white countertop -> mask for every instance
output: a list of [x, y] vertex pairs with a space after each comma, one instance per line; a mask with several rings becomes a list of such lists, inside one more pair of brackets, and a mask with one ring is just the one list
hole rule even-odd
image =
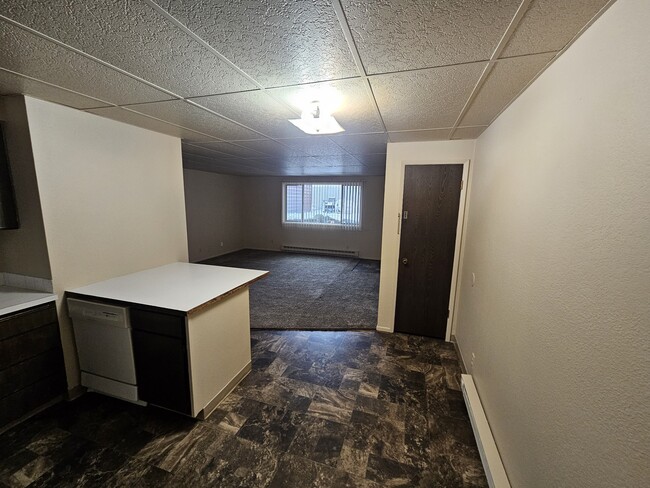
[[0, 316], [2, 316], [46, 303], [55, 301], [57, 297], [55, 294], [14, 287], [8, 286], [0, 286]]
[[215, 301], [239, 288], [246, 286], [268, 274], [268, 271], [264, 271], [206, 265], [183, 263], [174, 263], [167, 265], [111, 279], [67, 291], [74, 293], [114, 300], [145, 305], [190, 313], [210, 302]]

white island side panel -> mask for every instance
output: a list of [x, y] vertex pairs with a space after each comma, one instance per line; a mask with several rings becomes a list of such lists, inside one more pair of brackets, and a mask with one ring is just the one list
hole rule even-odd
[[75, 293], [113, 300], [134, 303], [184, 312], [188, 313], [259, 279], [268, 273], [267, 271], [185, 263], [173, 263], [168, 265], [114, 278], [68, 291]]
[[203, 309], [188, 319], [188, 348], [192, 395], [193, 416], [197, 416], [205, 408], [224, 397], [250, 369], [251, 359], [249, 302], [249, 288], [245, 288], [223, 300]]

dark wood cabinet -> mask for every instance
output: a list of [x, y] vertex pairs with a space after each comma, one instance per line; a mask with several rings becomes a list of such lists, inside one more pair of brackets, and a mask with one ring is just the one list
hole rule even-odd
[[131, 308], [131, 316], [132, 338], [139, 399], [151, 404], [189, 415], [192, 415], [190, 385], [186, 336], [185, 317], [155, 311]]
[[63, 396], [67, 386], [55, 304], [51, 303], [10, 314], [0, 318], [0, 428], [27, 415], [50, 401]]

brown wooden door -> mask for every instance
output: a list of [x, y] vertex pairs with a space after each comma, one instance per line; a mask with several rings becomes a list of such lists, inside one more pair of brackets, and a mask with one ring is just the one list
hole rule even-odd
[[449, 306], [463, 168], [460, 164], [443, 165], [409, 165], [405, 166], [404, 194], [403, 199], [395, 327], [396, 331], [445, 339]]

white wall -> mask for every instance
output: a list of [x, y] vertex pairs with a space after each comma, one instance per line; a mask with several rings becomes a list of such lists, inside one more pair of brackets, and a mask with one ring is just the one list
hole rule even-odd
[[189, 258], [191, 262], [196, 262], [227, 253], [243, 249], [243, 228], [245, 216], [242, 210], [244, 200], [242, 178], [237, 176], [231, 176], [194, 170], [184, 169], [184, 179]]
[[[280, 250], [283, 245], [301, 246], [332, 249], [352, 250], [359, 251], [360, 258], [371, 259], [379, 259], [381, 246], [382, 205], [384, 190], [384, 176], [350, 177], [244, 177], [245, 210], [246, 222], [244, 228], [244, 246], [250, 248], [272, 250]], [[282, 226], [282, 183], [291, 181], [329, 182], [350, 181], [363, 181], [362, 231], [349, 230], [288, 228]]]
[[399, 251], [399, 238], [398, 229], [402, 203], [401, 199], [403, 186], [405, 164], [465, 163], [474, 157], [475, 140], [464, 140], [462, 141], [450, 141], [395, 143], [388, 144], [383, 220], [378, 320], [378, 330], [389, 332], [394, 331], [394, 324], [397, 286]]
[[5, 229], [0, 231], [0, 271], [46, 279], [50, 279], [51, 275], [40, 201], [34, 165], [24, 98], [20, 96], [0, 97], [0, 118], [4, 123], [7, 150], [14, 187], [20, 225], [18, 229]]
[[[650, 3], [645, 0], [626, 0], [617, 2], [478, 138], [472, 185], [456, 338], [466, 362], [476, 353], [472, 374], [513, 487], [642, 487], [650, 481], [650, 299], [650, 87]], [[471, 287], [471, 272], [476, 273], [476, 285]]]
[[180, 142], [178, 139], [65, 107], [26, 97], [26, 105], [55, 293], [59, 295], [57, 305], [69, 387], [77, 386], [79, 374], [71, 325], [62, 302], [65, 290], [113, 277], [177, 261], [187, 261], [187, 241]]

